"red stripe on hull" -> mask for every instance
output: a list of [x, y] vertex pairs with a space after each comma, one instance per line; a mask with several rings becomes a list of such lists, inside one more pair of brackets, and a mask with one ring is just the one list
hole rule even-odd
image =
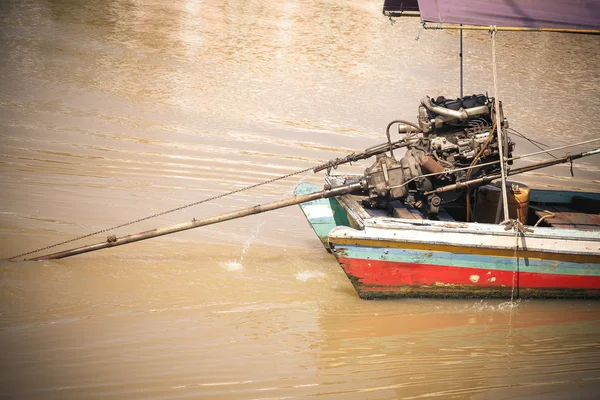
[[[472, 268], [396, 262], [387, 261], [340, 258], [339, 262], [361, 296], [361, 292], [376, 291], [386, 291], [390, 297], [395, 292], [402, 296], [406, 296], [405, 289], [427, 287], [428, 293], [437, 290], [443, 292], [454, 291], [468, 294], [470, 290], [474, 296], [479, 291], [500, 294], [506, 290], [510, 291], [514, 285], [521, 291], [530, 289], [535, 290], [578, 290], [589, 291], [589, 295], [596, 296], [600, 295], [600, 276], [588, 276], [540, 273], [536, 272], [518, 272], [499, 270], [492, 270]], [[530, 296], [535, 297], [544, 294], [532, 292]]]

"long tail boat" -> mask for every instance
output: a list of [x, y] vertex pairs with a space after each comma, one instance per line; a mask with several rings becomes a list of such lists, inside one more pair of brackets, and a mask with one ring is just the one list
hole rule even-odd
[[[425, 97], [419, 107], [417, 124], [394, 120], [388, 127], [389, 155], [377, 155], [377, 161], [360, 176], [326, 176], [325, 187], [333, 188], [362, 181], [364, 190], [301, 204], [303, 212], [326, 249], [333, 253], [361, 298], [404, 297], [600, 297], [600, 193], [530, 189], [525, 185], [506, 181], [506, 177], [527, 171], [527, 167], [510, 170], [514, 146], [507, 134], [508, 126], [500, 102], [483, 95], [472, 95], [453, 100]], [[418, 0], [418, 8], [425, 28], [488, 29], [494, 41], [496, 31], [543, 31], [598, 34], [600, 22], [598, 2], [582, 1], [565, 8], [564, 3], [553, 0], [519, 2], [503, 0], [481, 2]], [[394, 157], [389, 127], [395, 124], [407, 140], [407, 153], [400, 159]], [[415, 9], [401, 1], [388, 1], [384, 6], [384, 15], [397, 16]], [[318, 185], [302, 183], [296, 189], [297, 195], [322, 190]], [[497, 185], [490, 185], [493, 179], [501, 180]]]
[[[362, 299], [398, 297], [450, 297], [473, 298], [502, 297], [526, 298], [539, 297], [581, 298], [600, 297], [600, 193], [530, 189], [528, 203], [527, 222], [517, 229], [506, 230], [506, 226], [492, 223], [467, 222], [451, 217], [461, 213], [455, 208], [442, 209], [438, 214], [438, 220], [426, 219], [419, 210], [407, 204], [396, 203], [385, 209], [364, 207], [363, 202], [369, 197], [363, 193], [356, 193], [308, 202], [300, 205], [315, 232], [326, 248], [334, 255]], [[321, 190], [318, 185], [303, 183], [296, 187], [296, 194], [305, 194]], [[357, 177], [331, 176], [326, 179], [331, 186], [361, 179]]]

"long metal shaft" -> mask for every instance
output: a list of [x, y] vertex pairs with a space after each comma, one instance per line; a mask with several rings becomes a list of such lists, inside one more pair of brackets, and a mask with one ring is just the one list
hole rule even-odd
[[[569, 155], [556, 159], [518, 168], [513, 170], [509, 170], [506, 174], [506, 176], [511, 176], [551, 166], [564, 163], [591, 155], [600, 154], [600, 148], [594, 150], [573, 155]], [[437, 194], [463, 188], [484, 185], [493, 181], [501, 178], [501, 174], [494, 174], [471, 180], [457, 183], [441, 187], [431, 191], [424, 193], [426, 195]]]
[[112, 237], [103, 242], [32, 258], [26, 260], [33, 261], [59, 259], [85, 253], [135, 242], [182, 231], [227, 221], [247, 216], [261, 213], [319, 199], [332, 197], [345, 194], [362, 188], [361, 182], [339, 187], [310, 194], [298, 196], [262, 205], [258, 205], [232, 212], [199, 220], [195, 220], [170, 226], [133, 234], [121, 237]]

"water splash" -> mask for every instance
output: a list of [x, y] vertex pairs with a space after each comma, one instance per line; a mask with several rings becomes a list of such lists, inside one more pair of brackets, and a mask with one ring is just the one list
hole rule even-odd
[[500, 311], [507, 310], [507, 309], [512, 311], [512, 309], [514, 309], [518, 307], [521, 301], [521, 299], [517, 299], [515, 302], [511, 297], [511, 300], [509, 301], [500, 303], [497, 307]]
[[224, 263], [226, 269], [230, 271], [237, 271], [243, 269], [243, 262], [244, 258], [250, 247], [253, 240], [257, 237], [261, 227], [263, 226], [265, 221], [261, 218], [257, 224], [253, 228], [248, 239], [244, 243], [240, 256], [237, 260], [228, 261]]
[[225, 268], [229, 271], [237, 271], [243, 269], [243, 267], [242, 263], [236, 260], [232, 260], [234, 261], [228, 261], [224, 263]]
[[521, 301], [520, 299], [515, 300], [505, 301], [497, 304], [491, 303], [486, 300], [481, 300], [470, 305], [467, 308], [468, 311], [472, 310], [478, 312], [498, 312], [510, 311], [513, 309], [518, 307]]
[[305, 282], [311, 279], [316, 278], [320, 278], [326, 276], [323, 272], [315, 270], [307, 270], [300, 272], [295, 275], [295, 278], [300, 281]]

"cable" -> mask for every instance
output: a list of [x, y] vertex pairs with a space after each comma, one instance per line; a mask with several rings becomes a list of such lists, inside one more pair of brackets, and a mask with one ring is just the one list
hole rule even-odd
[[[512, 133], [519, 137], [520, 137], [528, 141], [536, 147], [541, 150], [545, 150], [541, 146], [547, 147], [549, 147], [548, 146], [540, 142], [530, 139], [524, 135], [517, 131], [512, 128], [507, 129]], [[551, 156], [556, 159], [557, 157], [551, 154], [548, 154]]]

